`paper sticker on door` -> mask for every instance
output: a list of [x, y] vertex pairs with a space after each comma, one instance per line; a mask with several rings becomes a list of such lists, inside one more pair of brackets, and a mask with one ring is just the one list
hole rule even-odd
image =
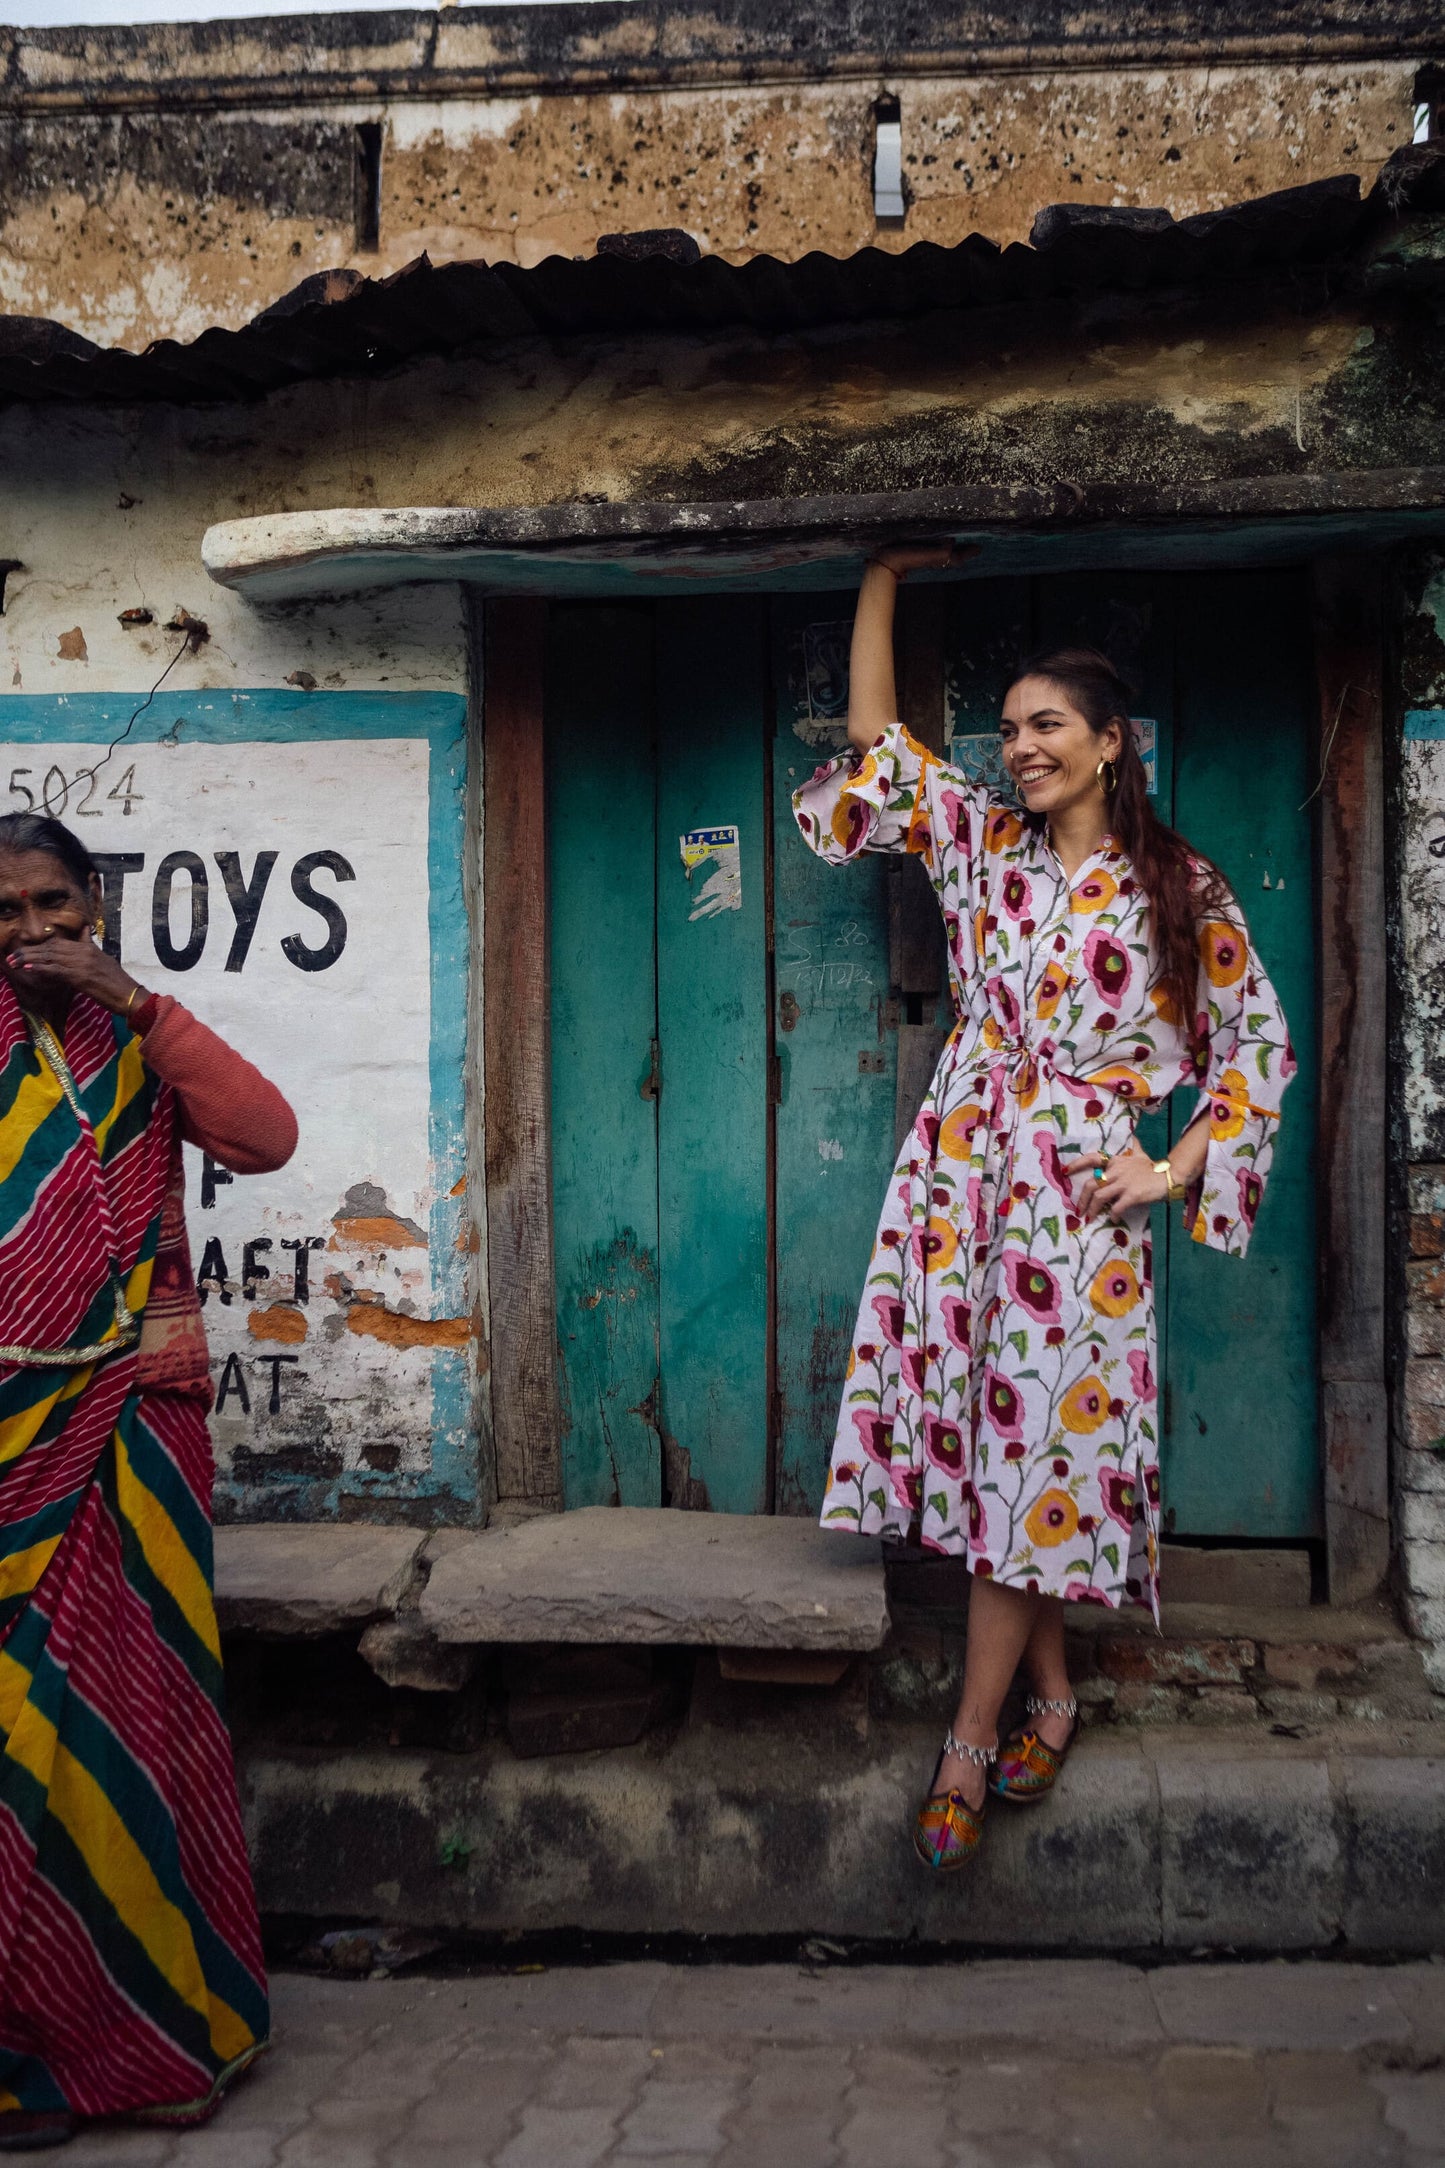
[[711, 862], [713, 868], [696, 892], [689, 916], [690, 921], [708, 918], [724, 911], [741, 911], [742, 904], [739, 832], [736, 824], [690, 830], [680, 837], [680, 851], [686, 878], [691, 882], [696, 871]]

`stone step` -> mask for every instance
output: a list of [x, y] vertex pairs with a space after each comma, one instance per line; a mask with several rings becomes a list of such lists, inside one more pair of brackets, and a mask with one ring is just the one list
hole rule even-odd
[[418, 1624], [442, 1643], [596, 1643], [867, 1651], [881, 1647], [890, 1624], [879, 1545], [825, 1533], [810, 1519], [694, 1513], [636, 1508], [590, 1508], [473, 1531], [444, 1531], [428, 1545], [429, 1575], [418, 1606]]
[[457, 1933], [563, 1930], [634, 1935], [824, 1935], [1008, 1950], [1433, 1952], [1445, 1949], [1445, 1769], [1435, 1733], [1343, 1731], [1309, 1742], [1177, 1730], [1085, 1732], [1053, 1797], [1024, 1811], [992, 1807], [979, 1860], [959, 1876], [931, 1877], [912, 1855], [909, 1827], [939, 1742], [933, 1726], [867, 1726], [775, 1687], [775, 1714], [741, 1723], [731, 1701], [699, 1710], [679, 1730], [612, 1751], [521, 1758], [496, 1741], [473, 1753], [245, 1751], [240, 1772], [262, 1907], [307, 1918], [356, 1918]]
[[218, 1526], [214, 1536], [216, 1606], [221, 1629], [281, 1637], [309, 1637], [361, 1628], [396, 1611], [417, 1576], [427, 1533], [413, 1528], [351, 1524], [286, 1524]]

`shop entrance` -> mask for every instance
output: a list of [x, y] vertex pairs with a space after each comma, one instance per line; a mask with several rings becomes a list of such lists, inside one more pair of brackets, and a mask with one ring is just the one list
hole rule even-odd
[[[553, 605], [546, 664], [554, 1236], [565, 1502], [809, 1513], [818, 1509], [856, 1304], [899, 1127], [918, 1104], [947, 1015], [940, 947], [914, 867], [872, 857], [842, 872], [825, 868], [800, 842], [788, 802], [795, 783], [841, 743], [850, 595]], [[1305, 592], [1291, 574], [969, 580], [935, 593], [932, 647], [911, 665], [933, 675], [938, 735], [948, 758], [989, 774], [1004, 676], [1020, 653], [1042, 644], [1101, 644], [1141, 687], [1137, 709], [1162, 813], [1219, 862], [1235, 886], [1287, 1011], [1302, 1070], [1289, 1095], [1270, 1195], [1245, 1263], [1201, 1250], [1160, 1214], [1156, 1234], [1167, 1532], [1180, 1536], [1296, 1541], [1319, 1534], [1314, 1168], [1317, 1044], [1310, 656]], [[1166, 1118], [1175, 1129], [1189, 1116], [1181, 1093]]]

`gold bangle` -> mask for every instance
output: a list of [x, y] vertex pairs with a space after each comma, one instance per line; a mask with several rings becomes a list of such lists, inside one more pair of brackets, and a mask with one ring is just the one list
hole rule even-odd
[[1165, 1201], [1180, 1201], [1187, 1195], [1186, 1186], [1177, 1179], [1170, 1161], [1167, 1156], [1161, 1160], [1151, 1163], [1154, 1171], [1163, 1175], [1166, 1181], [1166, 1194]]
[[135, 985], [122, 1013], [123, 1017], [129, 1017], [133, 1005], [143, 990], [139, 985]]

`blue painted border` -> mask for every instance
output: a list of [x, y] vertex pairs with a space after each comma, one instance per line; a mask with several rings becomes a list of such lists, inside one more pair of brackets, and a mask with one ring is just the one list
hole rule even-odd
[[1404, 721], [1404, 735], [1407, 740], [1426, 741], [1445, 739], [1445, 708], [1407, 710]]
[[[424, 738], [430, 744], [428, 846], [431, 1017], [429, 1151], [437, 1188], [428, 1228], [438, 1315], [459, 1315], [467, 1307], [467, 1261], [458, 1241], [465, 1202], [446, 1193], [465, 1174], [465, 1079], [469, 937], [464, 885], [466, 826], [467, 699], [463, 694], [257, 690], [159, 693], [138, 720], [127, 746], [146, 747], [184, 721], [187, 742], [230, 743], [369, 738]], [[432, 1365], [432, 1465], [428, 1476], [412, 1489], [381, 1472], [358, 1468], [333, 1479], [289, 1477], [286, 1502], [231, 1482], [217, 1490], [238, 1516], [314, 1518], [336, 1513], [343, 1493], [390, 1504], [425, 1498], [469, 1513], [478, 1499], [478, 1469], [469, 1365], [454, 1352], [438, 1350]], [[100, 692], [56, 695], [0, 694], [0, 741], [39, 745], [66, 740], [104, 744], [127, 723], [143, 695]]]

